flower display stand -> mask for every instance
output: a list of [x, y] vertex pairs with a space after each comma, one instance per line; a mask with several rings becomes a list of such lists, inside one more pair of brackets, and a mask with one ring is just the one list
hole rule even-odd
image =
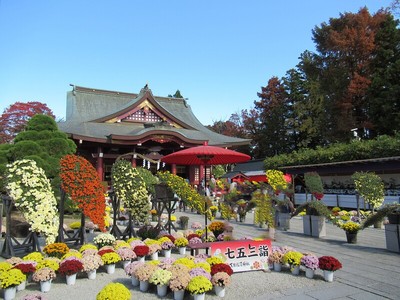
[[332, 282], [333, 281], [333, 277], [334, 273], [333, 271], [323, 270], [324, 280], [328, 282]]
[[306, 278], [313, 279], [315, 272], [315, 270], [308, 268], [305, 269], [305, 274]]
[[214, 289], [215, 293], [217, 296], [223, 298], [221, 297], [225, 297], [225, 286], [220, 286], [216, 285], [215, 287], [214, 285]]
[[185, 290], [176, 290], [178, 291], [174, 291], [174, 300], [183, 300], [185, 295]]
[[322, 216], [306, 215], [304, 216], [303, 217], [303, 226], [304, 234], [309, 236], [316, 237], [322, 237], [326, 236], [326, 230], [325, 217]]
[[347, 243], [354, 244], [358, 243], [357, 242], [357, 233], [351, 233], [346, 231], [346, 235]]
[[400, 225], [398, 224], [385, 224], [385, 230], [386, 246], [387, 250], [399, 253], [400, 251]]
[[290, 229], [290, 223], [291, 215], [288, 213], [283, 213], [279, 212], [278, 216], [278, 220], [279, 228], [286, 231], [286, 230]]
[[139, 286], [140, 282], [137, 278], [137, 277], [133, 275], [132, 274], [131, 279], [132, 286], [136, 287]]
[[88, 278], [88, 279], [92, 280], [96, 279], [97, 271], [98, 270], [91, 270], [93, 271], [89, 271], [87, 272]]
[[141, 292], [147, 292], [147, 291], [149, 288], [149, 282], [147, 281], [140, 281], [139, 288]]
[[168, 285], [157, 285], [157, 295], [160, 297], [165, 297], [167, 294], [168, 289]]
[[41, 292], [45, 293], [50, 291], [51, 287], [51, 280], [46, 280], [48, 281], [41, 281], [40, 284]]
[[76, 276], [77, 274], [76, 273], [71, 275], [66, 275], [66, 281], [67, 285], [74, 285], [76, 281]]
[[5, 289], [4, 290], [4, 294], [3, 296], [4, 300], [11, 300], [15, 298], [16, 294], [16, 286], [12, 286], [14, 287], [9, 287]]
[[107, 266], [106, 264], [106, 269], [108, 274], [114, 274], [115, 272], [115, 264], [108, 264]]

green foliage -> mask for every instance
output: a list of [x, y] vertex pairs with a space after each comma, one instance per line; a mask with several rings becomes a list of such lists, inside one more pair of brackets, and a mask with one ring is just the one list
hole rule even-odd
[[28, 122], [26, 127], [26, 131], [47, 131], [45, 130], [54, 131], [58, 131], [58, 127], [54, 119], [46, 115], [42, 115], [38, 114], [39, 115], [36, 115]]
[[330, 218], [331, 214], [331, 212], [326, 205], [322, 202], [317, 200], [313, 200], [313, 201], [306, 202], [297, 207], [295, 211], [292, 215], [292, 217], [296, 216], [305, 210], [307, 215], [325, 216], [326, 218]]
[[271, 227], [275, 227], [274, 218], [274, 211], [272, 207], [272, 200], [270, 195], [262, 193], [262, 192], [258, 190], [259, 191], [255, 191], [252, 195], [251, 203], [253, 203], [256, 205], [255, 214], [255, 222], [261, 225], [262, 224], [269, 223], [267, 224]]
[[154, 184], [156, 184], [159, 182], [158, 177], [154, 176], [149, 170], [141, 167], [138, 167], [136, 168], [139, 174], [145, 183], [146, 185], [146, 187], [149, 193], [150, 194], [154, 196], [155, 194]]
[[362, 225], [362, 229], [366, 228], [376, 223], [376, 222], [380, 222], [383, 221], [384, 217], [386, 217], [391, 214], [400, 214], [400, 204], [396, 203], [385, 205], [384, 205], [374, 213], [368, 216], [367, 218]]
[[354, 180], [356, 190], [360, 195], [366, 201], [374, 208], [381, 206], [384, 200], [385, 191], [384, 190], [384, 184], [382, 180], [379, 176], [374, 173], [364, 172], [357, 172], [352, 175], [352, 179]]
[[315, 149], [301, 149], [288, 154], [282, 154], [267, 158], [264, 162], [265, 169], [275, 169], [286, 166], [290, 166], [325, 163], [335, 162], [377, 158], [394, 156], [398, 156], [398, 149], [400, 149], [400, 133], [398, 133], [393, 137], [385, 136], [380, 136], [372, 140], [355, 140], [349, 143], [338, 143], [325, 147], [318, 147]]
[[314, 194], [315, 193], [323, 193], [323, 186], [322, 181], [318, 173], [314, 172], [308, 172], [304, 174], [304, 178], [306, 187], [309, 192]]
[[212, 172], [215, 178], [219, 178], [226, 173], [226, 172], [223, 166], [222, 165], [218, 165], [213, 167]]

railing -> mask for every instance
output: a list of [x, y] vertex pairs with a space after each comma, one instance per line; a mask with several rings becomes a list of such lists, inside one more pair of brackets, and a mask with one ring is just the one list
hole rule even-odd
[[[321, 201], [331, 208], [337, 206], [343, 208], [350, 208], [357, 209], [357, 200], [356, 195], [338, 194], [325, 194]], [[302, 193], [296, 193], [294, 197], [294, 201], [296, 206], [302, 204], [307, 201], [311, 201], [311, 195]], [[400, 203], [400, 196], [385, 196], [384, 203], [382, 204]], [[370, 205], [364, 201], [362, 197], [359, 198], [360, 209], [371, 209]]]

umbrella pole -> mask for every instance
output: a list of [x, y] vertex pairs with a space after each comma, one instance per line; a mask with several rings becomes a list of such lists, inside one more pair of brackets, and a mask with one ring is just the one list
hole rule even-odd
[[[207, 203], [207, 171], [207, 167], [208, 166], [204, 165], [205, 169], [204, 172], [205, 174], [204, 181], [205, 187], [204, 185], [205, 202], [204, 207], [205, 205], [205, 229], [206, 243], [208, 240], [208, 229], [207, 222], [208, 224], [207, 215], [207, 208], [208, 210]], [[206, 248], [206, 253], [208, 256], [208, 248]]]

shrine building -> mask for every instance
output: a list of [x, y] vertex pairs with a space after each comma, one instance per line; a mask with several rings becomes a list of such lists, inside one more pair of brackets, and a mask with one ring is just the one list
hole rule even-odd
[[66, 121], [58, 123], [60, 130], [66, 133], [77, 144], [77, 154], [83, 156], [94, 165], [102, 181], [111, 181], [111, 168], [117, 158], [129, 159], [134, 167], [139, 166], [145, 167], [155, 173], [159, 170], [167, 170], [189, 180], [190, 184], [198, 184], [205, 175], [203, 166], [194, 166], [166, 165], [160, 161], [162, 156], [184, 149], [202, 145], [206, 140], [209, 145], [230, 148], [249, 144], [251, 140], [226, 136], [214, 132], [203, 126], [193, 113], [185, 98], [164, 97], [154, 96], [147, 84], [138, 94], [104, 90], [76, 86], [72, 86], [72, 91], [67, 92]]

